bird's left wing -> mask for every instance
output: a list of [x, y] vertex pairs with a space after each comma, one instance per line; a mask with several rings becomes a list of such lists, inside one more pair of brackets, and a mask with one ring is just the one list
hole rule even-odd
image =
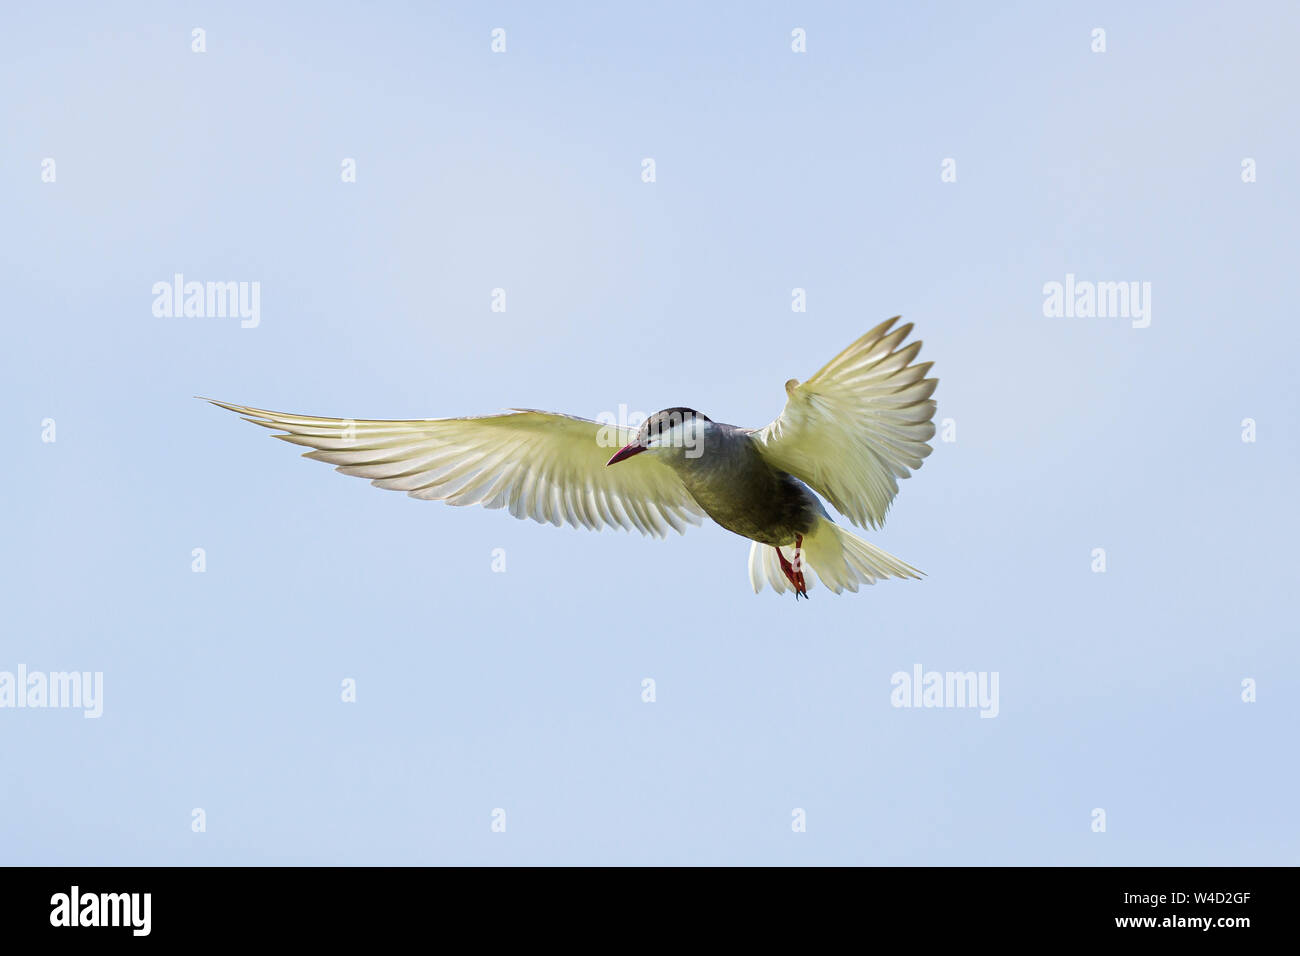
[[565, 415], [532, 410], [516, 410], [500, 415], [467, 418], [394, 421], [354, 420], [299, 416], [207, 400], [239, 414], [249, 421], [284, 433], [274, 437], [312, 449], [304, 457], [334, 464], [341, 473], [367, 478], [377, 487], [403, 491], [416, 498], [442, 500], [454, 505], [480, 504], [492, 509], [506, 507], [515, 517], [596, 530], [610, 525], [662, 537], [670, 527], [682, 533], [688, 523], [699, 524], [703, 514], [673, 470], [650, 455], [639, 455], [614, 468], [605, 467], [610, 455], [635, 438], [629, 429]]
[[910, 323], [890, 332], [899, 317], [893, 318], [867, 332], [803, 384], [794, 379], [786, 382], [787, 403], [779, 418], [753, 434], [766, 461], [806, 482], [858, 526], [879, 527], [898, 489], [897, 479], [908, 477], [932, 451], [928, 443], [936, 431], [932, 419], [937, 405], [931, 398], [938, 380], [925, 377], [933, 363], [911, 364], [922, 346], [920, 341], [899, 347], [913, 327]]

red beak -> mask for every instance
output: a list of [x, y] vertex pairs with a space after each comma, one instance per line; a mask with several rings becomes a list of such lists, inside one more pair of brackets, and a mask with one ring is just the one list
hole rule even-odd
[[607, 466], [617, 463], [647, 450], [647, 447], [635, 441], [622, 448], [611, 457], [607, 463]]

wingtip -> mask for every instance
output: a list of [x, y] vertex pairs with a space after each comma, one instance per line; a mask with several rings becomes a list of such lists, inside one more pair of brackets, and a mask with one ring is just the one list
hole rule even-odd
[[[894, 329], [895, 324], [902, 318], [901, 314], [889, 318], [864, 333], [851, 345], [845, 351], [873, 342], [878, 341], [888, 335], [897, 334], [898, 330]], [[903, 334], [904, 339], [913, 325], [909, 323], [902, 328], [906, 330]]]
[[194, 396], [195, 398], [209, 403], [217, 407], [222, 408], [237, 413], [244, 413], [247, 409], [243, 406], [241, 406], [215, 399], [202, 396]]

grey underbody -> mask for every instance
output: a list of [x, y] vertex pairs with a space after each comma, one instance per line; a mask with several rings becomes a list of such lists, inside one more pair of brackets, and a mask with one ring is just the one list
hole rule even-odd
[[750, 430], [710, 421], [698, 456], [675, 455], [665, 460], [679, 475], [695, 501], [719, 525], [741, 536], [772, 546], [794, 545], [796, 535], [808, 535], [819, 517], [829, 516], [820, 501], [806, 485], [793, 476], [770, 465], [763, 459]]

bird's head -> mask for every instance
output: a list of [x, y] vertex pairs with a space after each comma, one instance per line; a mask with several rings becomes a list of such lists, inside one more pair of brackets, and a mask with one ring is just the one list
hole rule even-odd
[[613, 455], [606, 464], [612, 465], [635, 455], [649, 451], [661, 455], [676, 458], [699, 458], [703, 452], [706, 429], [712, 422], [708, 417], [693, 409], [684, 407], [675, 407], [660, 411], [650, 416], [641, 426], [633, 440]]

